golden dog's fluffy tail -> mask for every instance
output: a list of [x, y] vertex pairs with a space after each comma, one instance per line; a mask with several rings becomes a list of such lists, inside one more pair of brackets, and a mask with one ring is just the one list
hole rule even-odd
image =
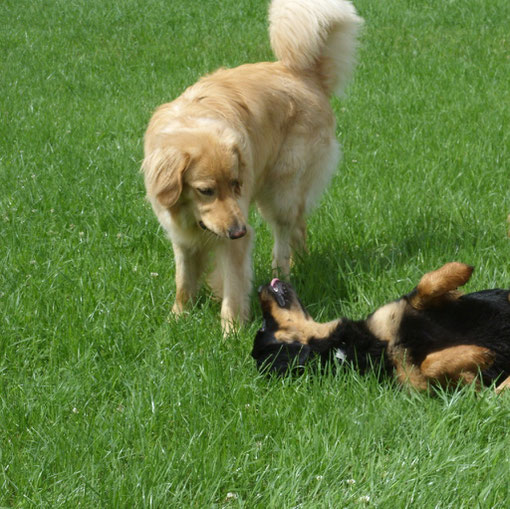
[[269, 12], [269, 30], [272, 49], [278, 59], [291, 70], [299, 72], [313, 72], [318, 74], [329, 95], [340, 93], [350, 76], [354, 65], [358, 30], [364, 22], [357, 14], [353, 5], [348, 0], [272, 0]]

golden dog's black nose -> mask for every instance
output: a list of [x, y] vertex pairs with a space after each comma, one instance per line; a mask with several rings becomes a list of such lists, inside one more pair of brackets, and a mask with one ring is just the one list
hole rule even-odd
[[247, 232], [247, 229], [245, 225], [239, 226], [240, 225], [236, 225], [228, 229], [228, 235], [230, 239], [236, 239], [241, 238], [245, 236]]

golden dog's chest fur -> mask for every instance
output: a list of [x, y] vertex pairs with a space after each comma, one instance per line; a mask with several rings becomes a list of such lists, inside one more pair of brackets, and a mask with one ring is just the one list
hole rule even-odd
[[172, 102], [158, 107], [150, 122], [145, 137], [145, 156], [143, 167], [148, 197], [160, 222], [168, 233], [173, 245], [176, 264], [176, 298], [173, 311], [180, 314], [187, 301], [195, 295], [209, 254], [215, 254], [215, 267], [211, 279], [213, 288], [222, 300], [222, 325], [226, 331], [235, 320], [247, 319], [252, 270], [250, 256], [253, 234], [247, 222], [250, 203], [256, 202], [260, 212], [272, 227], [275, 240], [272, 268], [288, 276], [292, 251], [305, 248], [305, 218], [329, 180], [338, 163], [340, 151], [335, 135], [335, 120], [328, 100], [334, 90], [343, 84], [352, 66], [356, 29], [361, 22], [350, 3], [344, 0], [272, 0], [270, 23], [272, 44], [279, 61], [243, 65], [234, 69], [223, 69], [203, 78]]

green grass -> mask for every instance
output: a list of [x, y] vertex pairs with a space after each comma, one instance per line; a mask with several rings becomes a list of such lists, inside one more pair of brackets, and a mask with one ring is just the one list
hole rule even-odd
[[[143, 134], [153, 108], [174, 97], [203, 74], [218, 67], [271, 59], [266, 27], [265, 0], [102, 2], [4, 0], [0, 5], [0, 115], [0, 507], [223, 507], [268, 508], [377, 507], [498, 508], [508, 506], [510, 398], [466, 389], [432, 398], [399, 390], [393, 385], [347, 371], [319, 378], [310, 373], [298, 380], [268, 380], [258, 375], [248, 353], [261, 317], [254, 298], [254, 322], [228, 341], [221, 338], [218, 307], [205, 290], [193, 312], [177, 322], [168, 317], [174, 291], [172, 251], [146, 201], [139, 169]], [[467, 290], [510, 285], [510, 264], [505, 218], [510, 209], [510, 67], [509, 4], [507, 0], [357, 1], [356, 5], [366, 20], [356, 77], [342, 100], [333, 100], [345, 157], [330, 188], [309, 223], [310, 255], [297, 264], [293, 281], [312, 314], [323, 321], [341, 315], [360, 317], [412, 288], [422, 274], [448, 261], [460, 260], [478, 267]], [[256, 285], [269, 279], [271, 242], [267, 227], [254, 215], [257, 238], [254, 260]]]

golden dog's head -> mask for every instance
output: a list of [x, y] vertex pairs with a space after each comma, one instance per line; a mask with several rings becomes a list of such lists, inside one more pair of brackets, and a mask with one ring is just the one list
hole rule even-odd
[[172, 213], [177, 214], [184, 208], [190, 211], [195, 224], [219, 236], [234, 239], [243, 237], [247, 230], [245, 217], [239, 205], [243, 182], [242, 159], [238, 145], [226, 136], [222, 138], [216, 133], [198, 129], [186, 129], [181, 131], [154, 135], [147, 138], [145, 146], [146, 156], [142, 165], [148, 195]]

